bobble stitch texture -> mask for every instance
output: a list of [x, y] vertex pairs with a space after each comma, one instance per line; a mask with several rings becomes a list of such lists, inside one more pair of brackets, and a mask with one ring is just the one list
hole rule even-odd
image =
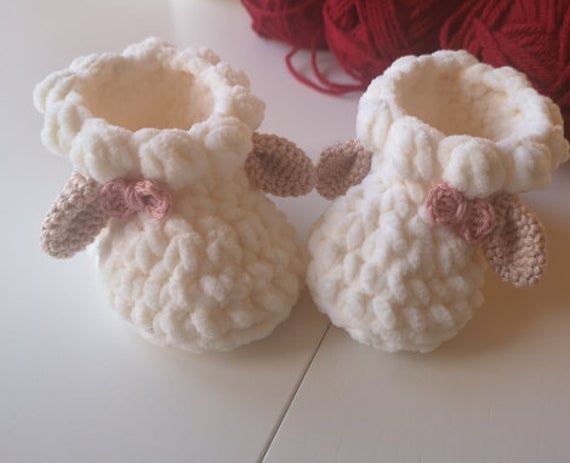
[[46, 114], [42, 139], [47, 148], [70, 158], [73, 168], [102, 185], [121, 176], [131, 181], [144, 178], [164, 187], [172, 196], [172, 208], [163, 220], [152, 220], [141, 213], [127, 219], [112, 217], [97, 239], [98, 264], [113, 307], [145, 338], [155, 343], [194, 351], [231, 349], [266, 336], [287, 317], [299, 294], [304, 271], [302, 253], [295, 241], [294, 231], [283, 215], [264, 194], [251, 188], [245, 173], [244, 162], [252, 147], [252, 134], [263, 119], [264, 104], [250, 93], [247, 77], [224, 64], [210, 51], [179, 50], [154, 38], [129, 46], [122, 54], [104, 53], [75, 60], [68, 70], [52, 74], [36, 87], [34, 98], [37, 109]]
[[[440, 51], [430, 55], [401, 58], [372, 82], [360, 100], [356, 128], [359, 143], [372, 152], [370, 172], [362, 181], [335, 199], [314, 226], [308, 245], [310, 257], [306, 280], [318, 308], [358, 341], [390, 352], [403, 350], [429, 352], [456, 334], [468, 321], [483, 299], [480, 289], [483, 279], [483, 268], [477, 256], [477, 247], [446, 227], [433, 225], [425, 200], [435, 184], [446, 183], [477, 204], [477, 209], [500, 191], [516, 193], [546, 186], [552, 171], [568, 158], [568, 143], [564, 140], [560, 112], [550, 102], [532, 89], [523, 75], [510, 68], [494, 68], [480, 63], [466, 52]], [[519, 237], [515, 241], [525, 246], [529, 258], [522, 271], [505, 277], [512, 280], [532, 280], [535, 268], [540, 268], [541, 244], [535, 246]], [[489, 244], [488, 253], [500, 273], [519, 256]], [[491, 218], [482, 216], [468, 227], [470, 238], [479, 239]], [[527, 215], [521, 214], [516, 226], [534, 227]], [[516, 233], [508, 226], [502, 239], [509, 241]]]

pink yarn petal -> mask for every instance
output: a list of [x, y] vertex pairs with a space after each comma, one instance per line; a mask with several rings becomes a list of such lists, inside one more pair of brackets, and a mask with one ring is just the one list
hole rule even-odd
[[436, 224], [449, 225], [455, 225], [464, 221], [469, 212], [469, 203], [460, 191], [446, 184], [437, 184], [430, 192], [427, 199], [426, 205], [432, 219]]
[[123, 179], [116, 179], [103, 185], [100, 192], [100, 203], [102, 211], [108, 215], [114, 217], [126, 218], [132, 216], [135, 212], [130, 207], [125, 198], [125, 192], [128, 187], [128, 183]]
[[133, 202], [136, 201], [138, 206], [147, 213], [148, 216], [152, 218], [161, 219], [165, 217], [171, 208], [172, 200], [170, 195], [165, 191], [160, 189], [152, 182], [148, 180], [145, 180], [135, 183], [133, 187], [134, 197]]
[[467, 241], [478, 243], [482, 241], [490, 235], [494, 228], [496, 221], [494, 208], [489, 201], [479, 199], [475, 199], [471, 201], [471, 211], [465, 222], [460, 225], [460, 232]]
[[468, 200], [460, 191], [446, 184], [438, 184], [429, 192], [426, 202], [426, 206], [432, 219], [435, 224], [448, 226], [467, 241], [476, 243], [480, 242], [490, 235], [495, 226], [495, 215], [493, 206], [488, 201], [481, 199]]
[[101, 205], [102, 210], [110, 216], [124, 218], [128, 218], [139, 212], [145, 212], [150, 218], [163, 219], [168, 213], [172, 204], [171, 196], [165, 191], [157, 187], [153, 182], [146, 180], [130, 183], [124, 179], [116, 179], [102, 186], [100, 197]]

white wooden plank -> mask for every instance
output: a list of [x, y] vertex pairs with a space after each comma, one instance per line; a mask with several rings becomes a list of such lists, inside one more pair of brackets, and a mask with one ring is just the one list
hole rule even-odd
[[265, 462], [337, 462], [442, 463], [469, 462], [565, 463], [570, 461], [570, 442], [568, 438], [570, 419], [570, 294], [568, 277], [570, 217], [570, 165], [566, 165], [557, 173], [555, 184], [550, 190], [526, 195], [527, 202], [543, 219], [548, 230], [550, 257], [549, 269], [541, 285], [534, 289], [518, 290], [501, 283], [491, 274], [487, 274], [486, 293], [487, 301], [460, 335], [432, 354], [387, 354], [359, 345], [338, 329], [331, 328], [313, 362], [267, 454]]

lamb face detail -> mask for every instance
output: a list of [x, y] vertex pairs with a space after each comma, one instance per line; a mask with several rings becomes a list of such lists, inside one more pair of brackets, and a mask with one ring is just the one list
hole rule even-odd
[[[431, 55], [399, 58], [383, 75], [375, 79], [360, 100], [357, 119], [357, 140], [326, 150], [317, 167], [317, 187], [323, 196], [336, 198], [315, 225], [309, 240], [310, 259], [307, 281], [317, 306], [356, 340], [387, 351], [431, 351], [461, 330], [483, 300], [480, 288], [484, 276], [478, 250], [480, 246], [492, 267], [506, 280], [520, 286], [537, 282], [544, 266], [544, 236], [539, 222], [514, 195], [549, 185], [552, 171], [568, 158], [568, 144], [563, 135], [562, 120], [558, 107], [532, 89], [523, 75], [510, 68], [495, 69], [479, 62], [466, 52], [439, 51]], [[430, 195], [437, 200], [437, 209], [427, 203]], [[456, 216], [446, 225], [437, 218]]]

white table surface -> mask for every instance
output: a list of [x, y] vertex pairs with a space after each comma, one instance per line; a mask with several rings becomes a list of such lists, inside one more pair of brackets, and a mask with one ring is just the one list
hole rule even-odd
[[[487, 303], [459, 336], [431, 355], [385, 354], [357, 344], [317, 313], [306, 292], [288, 320], [269, 338], [227, 354], [194, 355], [147, 344], [130, 331], [108, 307], [89, 256], [82, 254], [69, 261], [57, 261], [42, 255], [38, 243], [40, 223], [47, 208], [71, 172], [67, 161], [47, 153], [38, 140], [42, 119], [31, 104], [32, 87], [50, 71], [65, 67], [76, 55], [118, 49], [153, 34], [183, 47], [207, 45], [251, 77], [254, 92], [268, 103], [263, 129], [291, 137], [315, 159], [324, 146], [352, 137], [358, 95], [341, 98], [326, 97], [301, 86], [289, 76], [282, 61], [287, 47], [260, 39], [250, 31], [249, 19], [237, 0], [90, 0], [4, 1], [0, 18], [0, 142], [0, 205], [1, 229], [0, 292], [4, 295], [0, 316], [0, 462], [282, 462], [512, 462], [565, 463], [570, 461], [570, 259], [570, 164], [560, 169], [550, 190], [527, 195], [527, 200], [548, 226], [552, 262], [541, 287], [516, 291], [489, 276], [486, 286]], [[302, 236], [327, 205], [315, 193], [305, 198], [278, 200]]]

